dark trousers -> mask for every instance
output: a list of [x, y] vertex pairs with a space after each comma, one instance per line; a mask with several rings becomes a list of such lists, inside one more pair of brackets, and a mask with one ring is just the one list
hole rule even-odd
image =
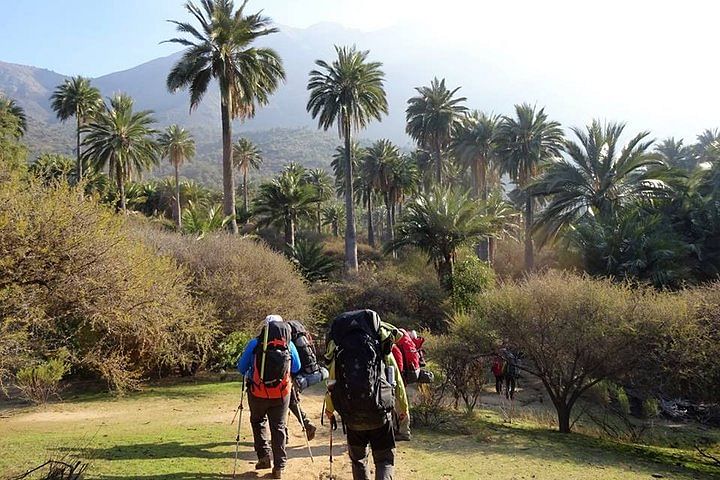
[[[286, 421], [289, 407], [290, 395], [280, 399], [268, 399], [260, 398], [248, 393], [248, 403], [250, 410], [250, 420], [253, 432], [254, 442], [254, 448], [259, 459], [269, 456], [272, 450], [274, 468], [279, 469], [284, 468], [287, 460], [286, 447]], [[269, 421], [271, 446], [268, 441], [267, 425]]]
[[352, 465], [353, 480], [370, 480], [367, 464], [368, 443], [371, 447], [375, 468], [375, 480], [394, 480], [394, 456], [395, 440], [392, 425], [389, 420], [381, 427], [377, 429], [358, 431], [347, 428], [347, 436], [348, 450]]
[[496, 393], [500, 394], [502, 392], [503, 378], [502, 376], [495, 376], [495, 387]]
[[295, 416], [298, 420], [302, 424], [307, 428], [311, 423], [303, 411], [300, 406], [300, 395], [294, 386], [290, 394], [290, 398], [289, 409]]
[[516, 377], [509, 375], [505, 375], [505, 385], [506, 389], [505, 390], [506, 398], [513, 400], [516, 387]]

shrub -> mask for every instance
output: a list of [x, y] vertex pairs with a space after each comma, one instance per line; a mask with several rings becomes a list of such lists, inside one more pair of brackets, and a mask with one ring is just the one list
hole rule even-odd
[[455, 268], [452, 279], [452, 291], [451, 298], [452, 304], [455, 310], [464, 311], [474, 311], [478, 305], [478, 296], [483, 292], [495, 286], [495, 274], [492, 268], [487, 263], [482, 261], [473, 255], [468, 255], [465, 259], [458, 262]]
[[78, 191], [63, 185], [50, 189], [13, 182], [0, 183], [0, 333], [0, 378], [46, 357], [48, 353], [64, 346], [70, 351], [73, 368], [103, 377], [112, 389], [120, 391], [138, 384], [132, 381], [154, 373], [160, 375], [177, 368], [203, 363], [216, 335], [216, 324], [205, 305], [190, 296], [188, 275], [172, 259], [158, 255], [128, 235], [124, 218], [88, 199], [83, 200]]
[[365, 264], [360, 270], [358, 274], [344, 283], [334, 283], [315, 287], [315, 307], [320, 323], [326, 323], [339, 314], [345, 311], [368, 308], [377, 311], [382, 319], [401, 327], [411, 329], [429, 329], [442, 332], [446, 327], [446, 314], [443, 306], [448, 296], [432, 271], [426, 276], [417, 276], [403, 272], [398, 267], [388, 266], [380, 270]]
[[254, 330], [257, 323], [270, 313], [279, 314], [285, 318], [303, 320], [310, 316], [311, 299], [305, 282], [290, 261], [261, 242], [248, 237], [241, 237], [224, 234], [209, 235], [201, 240], [147, 227], [137, 227], [138, 236], [154, 246], [161, 253], [171, 255], [191, 273], [193, 278], [192, 286], [196, 296], [210, 301], [214, 306], [216, 316], [220, 319], [222, 331], [226, 332]]
[[637, 370], [649, 352], [653, 352], [658, 336], [658, 326], [664, 322], [663, 312], [653, 307], [657, 294], [644, 290], [634, 290], [623, 284], [615, 284], [608, 280], [598, 280], [561, 273], [549, 273], [531, 276], [519, 284], [510, 284], [483, 295], [480, 309], [482, 317], [529, 360], [525, 370], [541, 379], [557, 411], [560, 431], [570, 431], [570, 414], [577, 400], [596, 383], [604, 379], [620, 378]]
[[238, 360], [242, 353], [244, 348], [253, 337], [252, 335], [246, 332], [240, 332], [236, 331], [229, 334], [220, 342], [216, 350], [215, 357], [215, 367], [222, 369], [235, 369]]
[[60, 350], [55, 356], [44, 362], [35, 365], [22, 368], [16, 373], [16, 384], [25, 398], [35, 403], [42, 404], [47, 402], [50, 398], [54, 396], [59, 398], [59, 390], [60, 382], [65, 374], [69, 371], [68, 356], [67, 350]]

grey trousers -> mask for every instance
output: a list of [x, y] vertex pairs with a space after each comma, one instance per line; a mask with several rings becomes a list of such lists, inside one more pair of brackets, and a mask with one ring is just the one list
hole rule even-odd
[[375, 468], [375, 480], [394, 480], [394, 454], [395, 442], [392, 424], [389, 420], [382, 427], [372, 430], [358, 431], [347, 428], [347, 434], [348, 450], [352, 465], [353, 480], [370, 480], [367, 464], [368, 443], [371, 447]]
[[[285, 467], [287, 459], [286, 448], [286, 425], [290, 396], [288, 395], [281, 399], [265, 399], [256, 397], [249, 392], [248, 397], [248, 403], [250, 410], [250, 419], [254, 440], [254, 448], [259, 459], [269, 456], [272, 451], [274, 469], [281, 469]], [[269, 421], [271, 442], [268, 442], [267, 425]]]

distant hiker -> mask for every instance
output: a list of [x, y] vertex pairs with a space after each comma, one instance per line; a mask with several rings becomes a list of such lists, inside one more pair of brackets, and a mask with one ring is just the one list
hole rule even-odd
[[[272, 478], [280, 479], [287, 461], [286, 446], [286, 425], [292, 385], [291, 375], [300, 371], [301, 365], [297, 350], [291, 340], [291, 327], [278, 315], [269, 315], [264, 321], [258, 337], [250, 340], [238, 362], [238, 369], [248, 380], [248, 403], [250, 410], [250, 420], [253, 432], [254, 446], [258, 459], [255, 468], [259, 470], [273, 467]], [[268, 444], [267, 427], [268, 420], [270, 425], [271, 449]], [[273, 455], [272, 466], [270, 456], [271, 450]]]
[[408, 416], [408, 404], [401, 373], [391, 352], [392, 346], [402, 335], [393, 325], [382, 322], [377, 313], [371, 310], [361, 310], [342, 314], [334, 319], [330, 327], [325, 358], [330, 366], [325, 412], [327, 417], [333, 419], [335, 409], [341, 415], [343, 426], [347, 433], [348, 452], [352, 463], [353, 480], [370, 480], [367, 464], [368, 443], [372, 450], [376, 480], [392, 480], [394, 475], [395, 439], [392, 424], [392, 412], [397, 407], [400, 420]]
[[306, 388], [328, 378], [328, 373], [326, 369], [319, 366], [317, 362], [316, 353], [312, 337], [301, 322], [294, 320], [286, 322], [291, 326], [291, 340], [297, 350], [301, 365], [300, 371], [295, 375], [292, 389], [289, 407], [292, 412], [303, 426], [308, 441], [314, 440], [316, 428], [301, 409], [300, 402], [300, 393]]
[[433, 383], [434, 379], [434, 373], [426, 368], [425, 352], [423, 346], [425, 341], [424, 337], [418, 335], [415, 330], [409, 331], [409, 335], [413, 342], [419, 358], [419, 370], [417, 382], [421, 384], [429, 383]]
[[402, 377], [406, 385], [416, 383], [418, 379], [420, 371], [420, 356], [417, 350], [416, 345], [409, 332], [403, 329], [398, 329], [402, 335], [396, 344], [402, 355], [402, 368], [401, 366]]
[[495, 389], [498, 394], [502, 393], [503, 380], [504, 380], [503, 374], [505, 367], [505, 360], [499, 354], [494, 357], [493, 362], [491, 367], [491, 371], [495, 378]]
[[505, 396], [509, 399], [513, 400], [516, 387], [517, 378], [519, 374], [519, 367], [518, 369], [519, 360], [516, 355], [512, 353], [509, 349], [502, 349], [501, 354], [505, 362], [505, 365], [503, 371], [503, 376], [505, 383]]

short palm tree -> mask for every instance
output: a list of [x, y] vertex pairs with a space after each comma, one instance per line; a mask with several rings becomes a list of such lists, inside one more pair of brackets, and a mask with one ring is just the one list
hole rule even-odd
[[341, 204], [335, 203], [327, 206], [323, 209], [323, 225], [327, 225], [331, 226], [333, 236], [338, 238], [341, 224], [344, 222], [344, 210]]
[[115, 180], [120, 198], [120, 210], [126, 213], [125, 183], [135, 174], [139, 174], [157, 164], [160, 151], [159, 145], [153, 137], [158, 132], [151, 127], [154, 122], [151, 111], [133, 112], [133, 99], [125, 94], [119, 94], [110, 99], [110, 106], [98, 112], [90, 123], [81, 128], [85, 136], [82, 144], [86, 149], [83, 156], [98, 172], [107, 167], [110, 177]]
[[299, 219], [310, 217], [312, 205], [315, 199], [312, 189], [301, 177], [288, 172], [284, 172], [269, 182], [260, 185], [258, 196], [254, 200], [254, 212], [258, 219], [258, 226], [276, 225], [283, 228], [286, 246], [291, 249], [295, 247], [296, 229]]
[[72, 178], [73, 170], [75, 170], [75, 166], [72, 158], [65, 155], [50, 153], [42, 153], [29, 167], [29, 172], [37, 178], [41, 180], [44, 184], [49, 185], [59, 181], [68, 181]]
[[248, 200], [248, 187], [247, 180], [250, 169], [258, 170], [261, 166], [263, 162], [262, 153], [259, 148], [248, 139], [244, 138], [240, 138], [233, 146], [233, 166], [239, 170], [243, 177], [243, 208], [246, 213], [249, 207]]
[[15, 100], [4, 96], [0, 93], [0, 131], [8, 131], [10, 135], [16, 138], [21, 138], [27, 131], [27, 118], [23, 108], [18, 105]]
[[674, 137], [668, 137], [655, 146], [654, 150], [662, 159], [668, 165], [690, 171], [695, 168], [697, 161], [692, 148], [687, 146], [683, 145], [683, 140], [676, 141]]
[[223, 158], [223, 201], [224, 215], [234, 217], [229, 223], [233, 232], [238, 232], [235, 216], [235, 194], [233, 177], [231, 120], [235, 118], [249, 118], [254, 116], [257, 107], [268, 103], [270, 95], [275, 91], [285, 75], [281, 60], [275, 51], [268, 48], [251, 46], [258, 38], [277, 32], [270, 19], [259, 12], [254, 14], [245, 14], [246, 0], [236, 9], [233, 0], [203, 0], [200, 8], [189, 0], [185, 5], [186, 10], [199, 24], [199, 29], [189, 23], [173, 21], [180, 33], [189, 35], [190, 39], [184, 38], [174, 38], [167, 41], [187, 47], [182, 57], [170, 72], [167, 78], [168, 91], [174, 92], [182, 88], [189, 88], [191, 110], [197, 107], [214, 77], [219, 83], [222, 130]]
[[462, 194], [450, 188], [442, 188], [437, 186], [429, 193], [419, 195], [408, 204], [402, 219], [398, 226], [396, 239], [386, 246], [386, 251], [394, 251], [405, 246], [415, 246], [427, 254], [429, 260], [435, 267], [441, 283], [448, 289], [452, 289], [452, 278], [458, 249], [474, 240], [477, 236], [491, 233], [489, 224], [481, 213], [477, 204], [469, 199], [467, 194]]
[[179, 169], [186, 160], [190, 160], [196, 153], [195, 142], [193, 138], [188, 131], [174, 124], [168, 127], [160, 136], [158, 140], [161, 150], [162, 157], [168, 158], [170, 164], [174, 167], [175, 179], [175, 210], [176, 226], [179, 231], [182, 227], [182, 213], [180, 192]]
[[555, 238], [560, 231], [579, 222], [586, 217], [597, 217], [612, 218], [620, 208], [658, 193], [662, 186], [659, 175], [661, 170], [650, 168], [665, 165], [659, 156], [649, 151], [653, 141], [647, 139], [649, 132], [641, 132], [622, 147], [618, 143], [626, 125], [615, 123], [602, 124], [596, 120], [584, 129], [571, 128], [578, 141], [567, 141], [565, 148], [568, 158], [556, 158], [544, 168], [539, 177], [528, 186], [528, 191], [531, 195], [549, 198], [549, 202], [539, 215], [535, 227], [541, 234], [540, 239], [541, 245]]
[[[315, 61], [319, 69], [311, 71], [308, 86], [310, 96], [307, 107], [313, 118], [317, 118], [319, 127], [326, 130], [336, 124], [340, 136], [344, 141], [345, 164], [344, 169], [346, 187], [353, 184], [353, 168], [351, 152], [352, 132], [365, 128], [372, 119], [380, 120], [382, 115], [388, 113], [388, 106], [384, 86], [384, 75], [381, 62], [368, 62], [369, 51], [359, 51], [354, 47], [336, 47], [337, 59], [330, 64], [321, 60]], [[346, 269], [352, 273], [358, 270], [357, 247], [353, 188], [345, 188], [346, 229], [345, 242], [345, 259]]]
[[188, 206], [183, 212], [183, 232], [196, 235], [199, 240], [203, 238], [208, 234], [223, 229], [231, 219], [231, 216], [223, 216], [222, 207], [218, 204], [208, 204], [204, 202], [196, 203], [189, 200]]
[[332, 196], [333, 190], [331, 176], [323, 169], [317, 168], [315, 169], [311, 169], [306, 172], [304, 178], [305, 182], [310, 185], [315, 198], [316, 210], [315, 214], [316, 226], [318, 235], [322, 233], [322, 211], [323, 203], [329, 200]]
[[395, 181], [395, 174], [400, 157], [399, 148], [386, 139], [382, 139], [377, 141], [366, 149], [362, 164], [362, 177], [366, 179], [369, 183], [370, 188], [382, 195], [383, 200], [386, 208], [386, 222], [388, 226], [386, 234], [386, 241], [391, 242], [394, 238], [394, 221], [393, 214], [396, 201], [398, 197]]
[[461, 86], [449, 91], [445, 84], [445, 79], [439, 80], [435, 77], [429, 87], [425, 86], [416, 88], [418, 95], [409, 99], [406, 111], [406, 118], [407, 122], [406, 131], [420, 146], [432, 153], [434, 157], [437, 183], [442, 185], [442, 151], [448, 146], [453, 131], [468, 110], [462, 103], [466, 101], [466, 97], [455, 97]]
[[81, 129], [96, 112], [101, 109], [103, 105], [100, 92], [97, 88], [92, 86], [89, 79], [81, 76], [77, 76], [67, 80], [61, 85], [57, 87], [50, 98], [51, 102], [51, 106], [59, 119], [63, 122], [72, 117], [76, 118], [76, 140], [77, 174], [78, 179], [82, 181], [83, 173], [83, 166], [81, 161], [82, 153], [80, 150], [81, 141], [80, 137]]
[[[559, 123], [549, 120], [544, 110], [528, 104], [515, 105], [515, 117], [504, 116], [498, 128], [497, 137], [498, 154], [501, 164], [501, 170], [509, 175], [520, 189], [525, 189], [535, 176], [540, 165], [560, 155], [563, 145], [563, 133]], [[534, 263], [534, 251], [532, 233], [534, 206], [534, 198], [530, 195], [526, 195], [524, 216], [525, 226], [525, 270], [532, 270]]]

